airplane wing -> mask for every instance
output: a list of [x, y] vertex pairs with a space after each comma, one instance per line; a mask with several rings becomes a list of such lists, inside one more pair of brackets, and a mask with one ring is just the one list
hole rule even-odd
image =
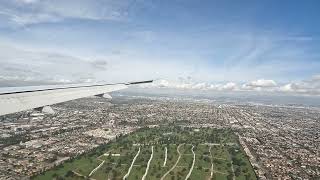
[[76, 85], [60, 87], [43, 87], [41, 86], [31, 88], [33, 89], [24, 88], [26, 89], [16, 90], [20, 88], [15, 88], [15, 90], [0, 90], [0, 116], [8, 114], [22, 111], [30, 109], [35, 109], [40, 108], [47, 107], [51, 105], [63, 102], [77, 99], [85, 97], [92, 96], [110, 97], [107, 93], [118, 90], [125, 89], [129, 86], [132, 85], [144, 83], [150, 83], [154, 81], [152, 80], [148, 81], [144, 81], [124, 83], [108, 84], [86, 85]]

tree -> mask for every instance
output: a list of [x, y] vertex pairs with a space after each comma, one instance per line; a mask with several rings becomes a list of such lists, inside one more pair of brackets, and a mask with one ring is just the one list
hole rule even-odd
[[65, 176], [68, 177], [69, 177], [73, 176], [73, 172], [70, 170], [68, 171], [67, 172]]
[[182, 172], [184, 172], [188, 169], [184, 168], [183, 167]]
[[55, 173], [51, 176], [54, 178], [55, 178], [59, 175], [56, 173]]
[[233, 179], [233, 175], [232, 174], [228, 174], [227, 179], [228, 180], [232, 180]]
[[236, 168], [234, 173], [236, 174], [234, 175], [238, 177], [241, 173], [241, 171], [239, 167]]

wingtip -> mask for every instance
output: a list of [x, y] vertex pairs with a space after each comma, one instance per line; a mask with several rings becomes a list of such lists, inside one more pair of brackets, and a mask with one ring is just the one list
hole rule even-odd
[[138, 81], [134, 82], [130, 82], [126, 85], [134, 85], [138, 84], [151, 83], [154, 81], [152, 80], [149, 80], [145, 81]]

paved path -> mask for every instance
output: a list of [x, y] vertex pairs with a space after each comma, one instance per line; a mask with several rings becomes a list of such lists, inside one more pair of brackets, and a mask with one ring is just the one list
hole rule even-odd
[[202, 145], [216, 146], [222, 146], [220, 145], [224, 146], [222, 145], [235, 146], [239, 145], [236, 143], [221, 143], [223, 144], [217, 143], [201, 143], [203, 144], [199, 144]]
[[142, 180], [145, 180], [146, 177], [150, 167], [150, 164], [152, 160], [154, 154], [153, 145], [151, 148], [152, 153], [149, 160], [147, 164], [147, 167], [145, 173], [142, 178]]
[[133, 167], [134, 163], [139, 155], [140, 153], [140, 146], [139, 149], [132, 162], [130, 167], [129, 168], [127, 173], [123, 178], [123, 180], [125, 180], [129, 175]]
[[[140, 167], [142, 165], [136, 164], [132, 166], [136, 167]], [[119, 165], [123, 166], [127, 166], [129, 164], [123, 164], [125, 163]], [[112, 163], [110, 164], [117, 165], [118, 165], [118, 163]]]
[[233, 180], [235, 180], [235, 173], [232, 159], [229, 153], [228, 155], [229, 159], [231, 162], [231, 168], [233, 175]]
[[209, 180], [211, 180], [213, 176], [214, 171], [213, 170], [213, 163], [212, 158], [213, 160], [211, 150], [211, 146], [209, 146], [210, 159], [211, 163], [210, 176]]
[[165, 158], [163, 166], [164, 168], [166, 166], [167, 158], [167, 147], [165, 147]]
[[186, 177], [185, 180], [189, 179], [189, 177], [190, 177], [193, 170], [195, 164], [195, 160], [196, 156], [194, 150], [193, 151], [194, 147], [194, 146], [193, 144], [191, 150], [193, 154], [193, 160], [192, 165], [189, 171], [189, 172]]
[[235, 173], [233, 165], [233, 163], [232, 161], [231, 167], [233, 174], [233, 180], [235, 180]]
[[86, 178], [87, 177], [75, 171], [72, 171], [74, 174], [80, 177], [82, 177]]
[[215, 170], [213, 170], [214, 173], [225, 174], [223, 175], [228, 175], [228, 173]]
[[164, 174], [161, 178], [161, 180], [162, 180], [176, 167], [181, 157], [181, 152], [180, 154], [179, 148], [180, 148], [182, 144], [181, 144], [177, 147], [177, 151], [179, 155], [177, 160], [173, 167]]
[[216, 157], [213, 156], [212, 158], [214, 159], [225, 160], [223, 161], [228, 161], [228, 159]]
[[90, 172], [89, 177], [99, 169], [105, 162], [106, 161], [102, 161], [97, 167]]

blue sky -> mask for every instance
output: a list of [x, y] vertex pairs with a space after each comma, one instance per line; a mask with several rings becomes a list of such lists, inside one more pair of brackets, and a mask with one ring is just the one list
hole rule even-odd
[[117, 1], [101, 0], [74, 0], [66, 1], [58, 0], [54, 1], [42, 0], [0, 0], [0, 62], [2, 66], [0, 74], [0, 79], [7, 80], [72, 82], [117, 81], [137, 80], [153, 78], [160, 78], [164, 80], [161, 85], [167, 85], [183, 87], [202, 87], [216, 89], [222, 89], [233, 84], [233, 89], [268, 90], [273, 89], [291, 91], [304, 91], [311, 88], [313, 93], [319, 91], [320, 45], [319, 1], [278, 0], [252, 1], [220, 1], [212, 0], [206, 1], [172, 0], [168, 1], [122, 0]]

